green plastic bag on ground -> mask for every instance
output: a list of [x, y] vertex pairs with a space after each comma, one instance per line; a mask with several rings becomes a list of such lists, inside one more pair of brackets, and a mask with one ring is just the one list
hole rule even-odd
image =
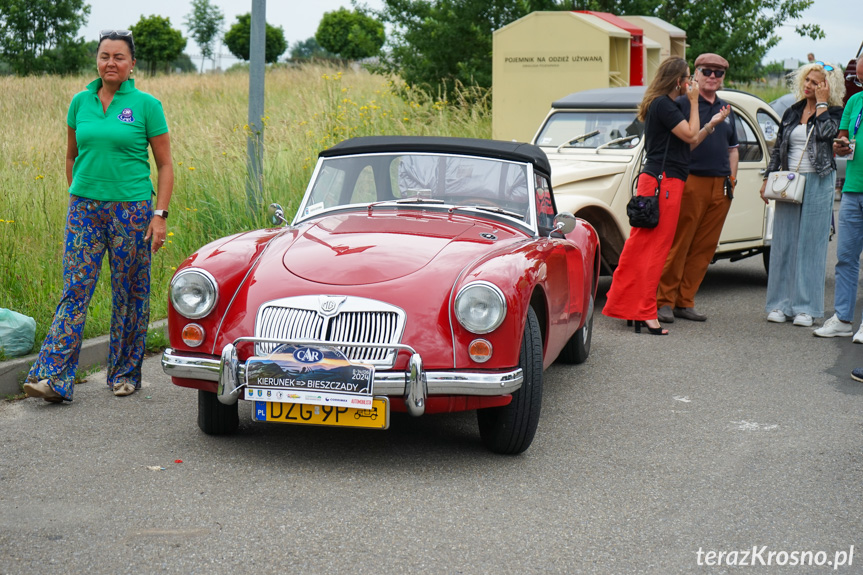
[[0, 349], [7, 358], [23, 356], [29, 354], [34, 344], [36, 325], [34, 318], [0, 307]]

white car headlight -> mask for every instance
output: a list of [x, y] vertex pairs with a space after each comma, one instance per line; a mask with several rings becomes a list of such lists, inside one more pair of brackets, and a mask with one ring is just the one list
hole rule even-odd
[[506, 314], [506, 303], [502, 291], [496, 286], [486, 281], [479, 281], [467, 285], [460, 290], [455, 300], [455, 311], [457, 320], [464, 328], [473, 333], [478, 334], [488, 333], [500, 326]]
[[210, 313], [215, 306], [218, 298], [218, 294], [215, 280], [208, 272], [198, 269], [188, 269], [180, 272], [173, 278], [170, 288], [170, 299], [177, 312], [190, 319], [199, 319]]

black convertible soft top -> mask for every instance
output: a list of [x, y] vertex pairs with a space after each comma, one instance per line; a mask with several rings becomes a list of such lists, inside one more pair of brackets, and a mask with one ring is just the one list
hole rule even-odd
[[549, 177], [551, 170], [546, 154], [539, 147], [525, 143], [465, 138], [417, 136], [369, 136], [349, 139], [319, 153], [319, 157], [333, 157], [366, 153], [393, 153], [418, 152], [456, 154], [492, 158], [520, 162], [530, 162], [536, 170]]
[[603, 108], [608, 109], [637, 109], [643, 99], [646, 89], [643, 85], [633, 87], [603, 88], [587, 90], [570, 94], [552, 103], [552, 109], [566, 109], [570, 108], [585, 109]]

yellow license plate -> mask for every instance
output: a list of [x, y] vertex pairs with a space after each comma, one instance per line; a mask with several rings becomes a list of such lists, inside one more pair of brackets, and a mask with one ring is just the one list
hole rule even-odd
[[387, 397], [374, 397], [371, 409], [362, 409], [324, 405], [255, 401], [254, 416], [255, 421], [290, 423], [295, 424], [387, 429], [389, 421], [389, 403]]

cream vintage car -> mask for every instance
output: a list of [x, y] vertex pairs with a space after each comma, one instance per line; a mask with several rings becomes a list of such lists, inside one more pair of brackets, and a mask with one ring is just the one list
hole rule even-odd
[[[635, 189], [635, 182], [644, 154], [643, 123], [636, 119], [638, 106], [644, 95], [644, 86], [590, 90], [574, 93], [555, 102], [532, 142], [544, 150], [552, 165], [552, 182], [558, 207], [590, 222], [597, 231], [601, 240], [603, 272], [609, 273], [615, 268], [630, 228], [625, 208]], [[750, 94], [733, 90], [722, 90], [718, 96], [731, 104], [739, 143], [738, 181], [731, 208], [725, 223], [714, 258], [735, 260], [762, 254], [767, 268], [772, 230], [773, 206], [764, 204], [759, 194], [763, 175], [779, 127], [779, 118], [769, 104]]]

